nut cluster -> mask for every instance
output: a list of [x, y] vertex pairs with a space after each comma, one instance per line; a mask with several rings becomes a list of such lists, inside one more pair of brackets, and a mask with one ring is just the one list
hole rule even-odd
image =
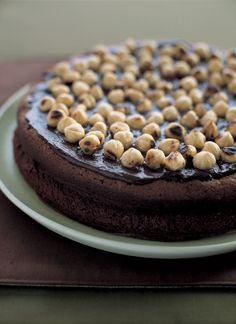
[[57, 63], [54, 67], [46, 84], [45, 94], [39, 102], [39, 107], [42, 112], [47, 114], [47, 124], [62, 134], [67, 142], [77, 144], [84, 154], [91, 155], [100, 150], [106, 159], [115, 161], [127, 168], [137, 168], [143, 165], [153, 170], [160, 168], [175, 171], [191, 166], [201, 170], [208, 170], [214, 167], [218, 160], [230, 163], [236, 163], [235, 143], [236, 133], [236, 107], [231, 106], [231, 96], [236, 96], [236, 51], [220, 52], [204, 43], [189, 44], [181, 41], [160, 44], [150, 40], [142, 42], [127, 38], [123, 45], [114, 48], [101, 45], [94, 47], [89, 54]]

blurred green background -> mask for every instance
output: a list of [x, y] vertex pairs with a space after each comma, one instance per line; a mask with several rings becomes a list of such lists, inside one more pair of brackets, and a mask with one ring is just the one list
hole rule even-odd
[[116, 43], [130, 36], [137, 38], [181, 38], [194, 41], [203, 40], [222, 47], [231, 47], [236, 46], [236, 0], [181, 0], [151, 1], [147, 0], [139, 1], [132, 0], [108, 1], [93, 0], [81, 1], [69, 1], [43, 0], [19, 1], [0, 0], [0, 57], [10, 58], [29, 56], [56, 55], [74, 53], [87, 49], [97, 43]]

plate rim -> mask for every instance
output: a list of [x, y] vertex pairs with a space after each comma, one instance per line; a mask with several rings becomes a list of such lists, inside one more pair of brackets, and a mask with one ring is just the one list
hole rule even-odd
[[[17, 197], [8, 187], [0, 177], [0, 189], [10, 201], [30, 217], [53, 232], [72, 240], [91, 247], [110, 252], [137, 257], [165, 259], [179, 259], [203, 257], [230, 252], [236, 250], [236, 233], [227, 233], [225, 234], [197, 240], [185, 241], [186, 246], [180, 246], [185, 242], [166, 242], [146, 240], [125, 237], [120, 235], [110, 233], [95, 229], [77, 222], [76, 223], [80, 225], [84, 231], [69, 227], [53, 220], [44, 215], [42, 215], [27, 205], [27, 203], [20, 201]], [[23, 96], [29, 91], [29, 83], [15, 93], [4, 103], [0, 109], [0, 122], [11, 107]], [[56, 215], [64, 217], [69, 223], [73, 224], [75, 222], [64, 215], [54, 210], [49, 206], [42, 202], [46, 207], [54, 211]], [[216, 242], [220, 239], [228, 238], [230, 235], [233, 236], [233, 240], [224, 242]], [[34, 192], [32, 188], [27, 184], [29, 190]], [[86, 233], [86, 229], [91, 232], [95, 234]], [[16, 120], [10, 121], [15, 124]], [[23, 181], [25, 182], [24, 178], [21, 176]], [[13, 135], [11, 134], [11, 140]]]

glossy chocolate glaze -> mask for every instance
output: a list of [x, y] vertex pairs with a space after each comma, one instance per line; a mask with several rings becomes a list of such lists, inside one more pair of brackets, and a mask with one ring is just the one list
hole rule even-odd
[[[28, 104], [29, 110], [26, 115], [26, 119], [30, 126], [35, 129], [40, 136], [45, 139], [46, 142], [59, 154], [72, 163], [92, 170], [100, 173], [107, 177], [113, 178], [132, 183], [143, 184], [161, 179], [164, 180], [181, 182], [198, 179], [202, 181], [217, 179], [236, 172], [236, 163], [227, 163], [219, 160], [213, 169], [205, 171], [197, 170], [188, 161], [186, 168], [179, 171], [169, 171], [163, 168], [155, 170], [151, 170], [145, 166], [145, 165], [136, 169], [128, 169], [122, 166], [120, 162], [115, 162], [105, 159], [102, 152], [102, 149], [97, 150], [93, 156], [87, 156], [82, 153], [77, 144], [71, 144], [65, 141], [64, 137], [56, 130], [47, 126], [47, 115], [39, 110], [39, 103], [42, 97], [46, 95], [50, 95], [46, 87], [46, 81], [39, 84], [33, 94], [29, 97]], [[135, 108], [132, 102], [126, 102], [121, 105], [126, 107], [126, 108], [131, 114], [135, 112]], [[224, 130], [226, 126], [226, 120], [219, 118], [217, 125], [219, 130]], [[161, 135], [157, 142], [164, 138], [164, 130], [168, 124], [165, 122], [161, 127]], [[230, 102], [229, 103], [230, 106], [236, 105], [236, 99], [229, 95]], [[178, 87], [179, 80], [177, 79], [173, 81], [174, 89]], [[138, 130], [133, 132], [135, 138], [141, 134]], [[89, 115], [93, 113], [96, 107], [88, 112]], [[167, 42], [161, 42], [158, 47], [163, 46]], [[111, 137], [109, 133], [105, 141], [108, 141]], [[206, 87], [206, 84], [201, 84], [202, 89]], [[112, 47], [111, 51], [115, 51], [117, 47]], [[210, 105], [206, 103], [207, 106], [210, 110]], [[103, 101], [107, 101], [104, 97]], [[51, 77], [49, 74], [47, 78]], [[96, 103], [99, 104], [101, 100]]]

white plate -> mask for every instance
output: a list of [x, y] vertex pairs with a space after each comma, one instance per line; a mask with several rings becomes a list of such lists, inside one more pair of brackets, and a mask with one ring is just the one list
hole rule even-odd
[[181, 258], [193, 258], [220, 254], [236, 250], [236, 233], [227, 234], [198, 240], [182, 242], [170, 242], [170, 243], [129, 238], [103, 232], [81, 224], [70, 219], [54, 210], [41, 201], [37, 195], [25, 181], [19, 172], [14, 160], [12, 140], [14, 131], [16, 127], [16, 112], [19, 99], [27, 91], [28, 87], [26, 86], [13, 95], [3, 106], [0, 110], [0, 188], [7, 197], [18, 207], [28, 215], [39, 223], [51, 230], [63, 236], [80, 243], [99, 249], [111, 252], [133, 256], [149, 258], [170, 258], [174, 259]]

